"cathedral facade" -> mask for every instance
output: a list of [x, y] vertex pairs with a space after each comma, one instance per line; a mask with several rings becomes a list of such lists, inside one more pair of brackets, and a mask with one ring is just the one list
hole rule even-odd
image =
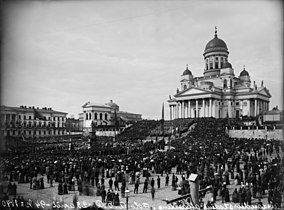
[[258, 88], [254, 81], [252, 84], [249, 72], [244, 67], [237, 78], [234, 73], [234, 69], [228, 59], [229, 52], [226, 43], [218, 37], [216, 28], [214, 38], [207, 43], [203, 56], [204, 56], [204, 69], [203, 76], [199, 77], [194, 77], [188, 67], [188, 65], [181, 76], [180, 85], [180, 89], [178, 88], [173, 96], [170, 95], [168, 101], [170, 109], [170, 119], [207, 117], [224, 118], [228, 117], [232, 118], [244, 116], [256, 116], [261, 113], [269, 110], [269, 100], [271, 96], [268, 89], [263, 86], [263, 80]]

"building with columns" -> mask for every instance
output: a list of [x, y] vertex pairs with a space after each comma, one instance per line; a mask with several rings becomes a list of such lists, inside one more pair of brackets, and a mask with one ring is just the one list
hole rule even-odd
[[187, 66], [182, 75], [181, 74], [180, 86], [174, 95], [170, 95], [168, 101], [170, 109], [170, 119], [207, 117], [224, 118], [228, 117], [233, 118], [243, 116], [256, 116], [261, 113], [269, 110], [269, 100], [271, 96], [268, 89], [264, 86], [262, 81], [258, 88], [256, 83], [251, 84], [251, 78], [249, 73], [244, 66], [238, 77], [235, 74], [232, 65], [228, 60], [229, 51], [226, 44], [222, 39], [218, 38], [216, 27], [215, 29], [215, 34], [213, 39], [208, 42], [203, 53], [204, 61], [204, 67], [203, 76], [199, 77], [194, 77]]
[[136, 122], [142, 120], [142, 115], [140, 114], [132, 113], [121, 111], [119, 110], [119, 106], [111, 100], [110, 101], [110, 102], [103, 104], [97, 104], [89, 102], [85, 103], [82, 107], [83, 108], [83, 112], [79, 114], [79, 121], [82, 122], [83, 131], [84, 135], [88, 135], [91, 130], [91, 127], [92, 123], [95, 123], [97, 132], [102, 131], [109, 132], [107, 131], [115, 132], [119, 127], [123, 126], [128, 123], [131, 123]]

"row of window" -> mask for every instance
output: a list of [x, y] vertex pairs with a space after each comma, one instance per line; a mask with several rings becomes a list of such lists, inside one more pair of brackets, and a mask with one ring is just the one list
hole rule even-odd
[[[99, 113], [98, 115], [98, 113], [94, 113], [94, 119], [96, 120], [101, 119], [99, 120], [103, 120], [103, 116], [104, 117], [104, 120], [108, 120], [108, 114], [106, 113], [103, 115], [103, 113]], [[92, 113], [87, 113], [85, 114], [86, 120], [91, 120], [92, 118]]]
[[[64, 121], [65, 117], [52, 117], [48, 116], [50, 117], [43, 116], [42, 119], [45, 120], [52, 120], [52, 118], [55, 122], [56, 120], [59, 121]], [[6, 114], [6, 119], [8, 120], [12, 119], [10, 120], [16, 120], [16, 115], [14, 114]], [[25, 120], [36, 120], [36, 116], [30, 116], [32, 115], [28, 116], [24, 115], [23, 118]], [[20, 115], [18, 115], [18, 120], [21, 120], [22, 118], [22, 116]]]
[[65, 134], [65, 131], [64, 130], [60, 130], [56, 132], [50, 131], [52, 130], [46, 131], [33, 131], [29, 130], [31, 131], [18, 132], [14, 130], [9, 133], [9, 134], [13, 135], [13, 136], [22, 134], [25, 135], [48, 135], [61, 134]]

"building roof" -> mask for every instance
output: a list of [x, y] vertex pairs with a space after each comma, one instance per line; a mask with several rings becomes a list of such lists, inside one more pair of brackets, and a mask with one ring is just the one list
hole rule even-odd
[[9, 111], [24, 112], [34, 112], [35, 109], [37, 112], [44, 113], [50, 113], [63, 114], [67, 114], [69, 113], [58, 111], [53, 110], [50, 108], [45, 108], [47, 107], [42, 108], [28, 107], [22, 106], [18, 107], [2, 106], [1, 105], [1, 109], [5, 111]]
[[232, 68], [232, 67], [231, 63], [227, 62], [223, 64], [222, 68]]
[[192, 75], [191, 71], [188, 69], [188, 64], [186, 68], [187, 69], [183, 72], [183, 76], [186, 75]]
[[217, 34], [217, 30], [215, 27], [215, 34], [213, 39], [208, 42], [205, 48], [205, 52], [208, 52], [213, 51], [218, 49], [219, 50], [223, 50], [227, 51], [228, 49], [226, 44], [223, 40], [218, 38]]
[[244, 68], [243, 70], [240, 74], [240, 76], [249, 76], [249, 74]]

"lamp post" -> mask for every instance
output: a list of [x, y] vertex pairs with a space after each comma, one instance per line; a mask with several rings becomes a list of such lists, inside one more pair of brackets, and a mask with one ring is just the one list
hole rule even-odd
[[130, 190], [129, 192], [128, 187], [125, 191], [126, 195], [126, 210], [128, 210], [128, 202]]

